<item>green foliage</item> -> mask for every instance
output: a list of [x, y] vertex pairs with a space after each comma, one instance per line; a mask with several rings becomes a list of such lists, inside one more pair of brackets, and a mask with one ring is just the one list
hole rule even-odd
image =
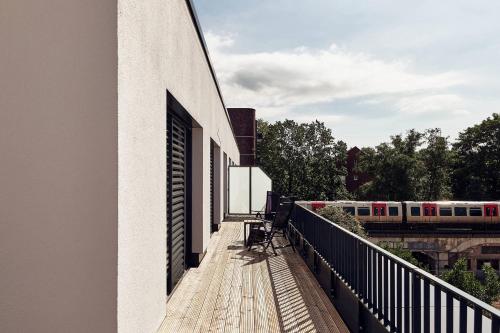
[[366, 237], [366, 232], [364, 228], [360, 222], [353, 216], [351, 214], [347, 213], [342, 209], [338, 207], [331, 206], [327, 206], [318, 210], [318, 214], [329, 220], [354, 233], [362, 237]]
[[299, 124], [291, 120], [279, 121], [271, 124], [262, 120], [257, 120], [257, 126], [262, 138], [257, 145], [257, 164], [273, 179], [273, 186], [277, 192], [288, 195], [294, 195], [303, 200], [325, 200], [346, 199], [350, 197], [341, 178], [346, 175], [345, 163], [347, 150], [345, 142], [335, 140], [330, 129], [326, 128], [323, 122], [316, 121], [306, 124]]
[[427, 130], [425, 137], [427, 146], [420, 151], [419, 152], [419, 157], [425, 169], [425, 175], [423, 179], [421, 198], [425, 200], [438, 200], [449, 199], [451, 195], [450, 173], [451, 159], [452, 154], [449, 148], [448, 138], [441, 135], [441, 130], [439, 128]]
[[458, 199], [479, 200], [496, 200], [500, 199], [500, 115], [495, 113], [491, 116], [479, 124], [468, 128], [459, 134], [458, 140], [453, 146], [453, 171], [452, 175], [454, 196]]
[[454, 265], [452, 269], [444, 273], [441, 278], [447, 282], [464, 291], [489, 304], [499, 299], [500, 295], [500, 280], [495, 269], [488, 264], [485, 264], [482, 269], [484, 276], [484, 282], [482, 283], [475, 277], [474, 273], [467, 270], [467, 263], [465, 258], [460, 258]]
[[374, 148], [363, 148], [360, 156], [359, 169], [371, 176], [372, 181], [360, 187], [357, 195], [358, 199], [373, 200], [392, 200], [396, 201], [415, 200], [442, 200], [451, 198], [450, 171], [451, 155], [448, 138], [441, 135], [441, 130], [437, 128], [428, 130], [423, 133], [411, 130], [405, 136], [399, 135], [391, 136], [391, 143], [383, 143]]
[[500, 298], [500, 280], [494, 268], [489, 264], [485, 264], [482, 269], [484, 273], [484, 286], [485, 288], [484, 301], [490, 304], [496, 301]]
[[385, 250], [412, 264], [416, 266], [425, 270], [428, 270], [428, 267], [424, 265], [416, 259], [413, 255], [411, 251], [403, 247], [404, 246], [400, 243], [396, 244], [392, 244], [392, 245], [386, 242], [382, 242], [378, 244], [378, 245]]
[[473, 273], [467, 270], [467, 264], [465, 258], [460, 258], [454, 265], [452, 269], [444, 273], [441, 278], [445, 281], [479, 299], [484, 300], [485, 298], [485, 288], [475, 276]]
[[[374, 148], [362, 148], [356, 171], [368, 174], [371, 181], [361, 186], [355, 196], [358, 200], [392, 200], [397, 201], [418, 200], [500, 200], [500, 114], [494, 114], [484, 121], [461, 132], [456, 142], [450, 145], [449, 138], [442, 135], [440, 128], [430, 129], [423, 132], [411, 130], [406, 133], [392, 136], [390, 142], [381, 143]], [[342, 179], [346, 174], [347, 145], [341, 141], [336, 141], [331, 132], [323, 123], [317, 121], [306, 124], [299, 124], [291, 120], [279, 121], [272, 124], [259, 119], [256, 126], [263, 139], [257, 143], [257, 163], [271, 176], [276, 191], [284, 194], [295, 195], [302, 200], [327, 200], [352, 199], [353, 197], [346, 189]]]
[[363, 148], [360, 157], [359, 167], [361, 171], [371, 175], [372, 181], [361, 188], [358, 194], [360, 199], [375, 200], [392, 200], [399, 201], [420, 199], [424, 185], [423, 180], [426, 173], [424, 163], [416, 150], [423, 144], [424, 134], [411, 129], [406, 136], [399, 135], [391, 136], [391, 143], [383, 143], [374, 148]]

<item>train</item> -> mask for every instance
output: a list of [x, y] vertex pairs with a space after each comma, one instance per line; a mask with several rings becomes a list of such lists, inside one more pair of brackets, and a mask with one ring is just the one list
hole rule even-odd
[[314, 211], [327, 206], [333, 206], [341, 208], [346, 212], [356, 217], [360, 222], [367, 223], [442, 223], [450, 222], [453, 223], [457, 222], [474, 223], [487, 223], [500, 222], [499, 209], [500, 211], [500, 202], [449, 201], [405, 201], [403, 202], [391, 201], [302, 201], [297, 203], [302, 205], [307, 208]]

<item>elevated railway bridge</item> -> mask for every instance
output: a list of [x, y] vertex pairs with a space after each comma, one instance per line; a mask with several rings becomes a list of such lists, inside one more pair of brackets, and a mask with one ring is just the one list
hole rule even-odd
[[480, 275], [481, 266], [485, 263], [490, 263], [496, 270], [500, 270], [500, 223], [455, 223], [451, 222], [445, 223], [372, 223], [366, 222], [364, 226], [371, 241], [375, 243], [385, 242], [390, 246], [401, 246], [410, 250], [418, 260], [428, 266], [432, 273], [439, 274], [444, 270], [453, 265], [459, 258], [463, 257], [467, 258], [468, 268]]

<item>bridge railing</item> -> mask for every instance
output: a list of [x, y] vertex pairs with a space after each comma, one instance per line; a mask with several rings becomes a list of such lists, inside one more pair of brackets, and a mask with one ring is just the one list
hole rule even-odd
[[290, 235], [311, 268], [352, 331], [377, 331], [374, 327], [379, 325], [379, 331], [388, 330], [392, 332], [499, 332], [500, 318], [500, 311], [425, 271], [405, 261], [361, 237], [324, 218], [312, 211], [298, 204], [294, 209], [291, 221]]

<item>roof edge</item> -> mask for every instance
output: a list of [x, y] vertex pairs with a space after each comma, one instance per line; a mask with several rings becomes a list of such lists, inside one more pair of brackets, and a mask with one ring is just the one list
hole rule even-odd
[[235, 136], [234, 129], [227, 110], [224, 100], [217, 77], [211, 61], [206, 43], [200, 23], [192, 0], [185, 0], [188, 8], [198, 36], [210, 70], [213, 79], [216, 86], [217, 91], [222, 104], [234, 138]]

